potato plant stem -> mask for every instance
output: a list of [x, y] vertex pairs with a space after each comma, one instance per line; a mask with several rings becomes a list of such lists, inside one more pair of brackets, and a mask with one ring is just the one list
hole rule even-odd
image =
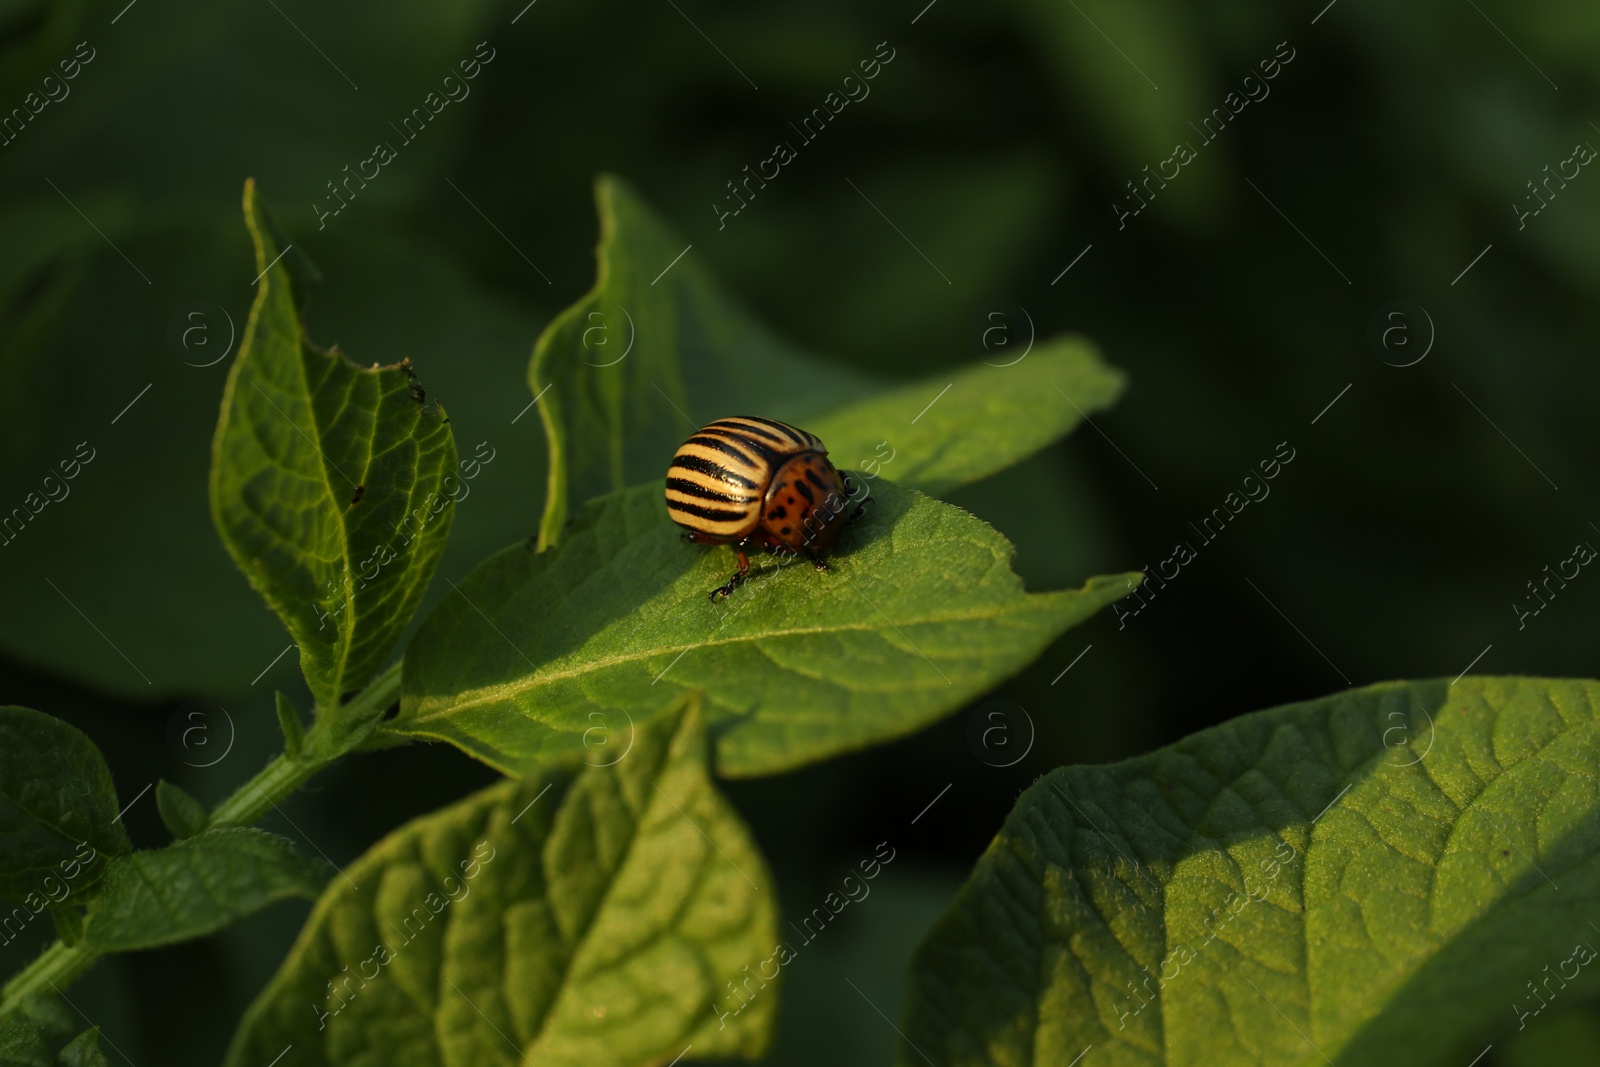
[[[399, 697], [401, 665], [396, 661], [332, 717], [321, 716], [307, 733], [298, 758], [282, 753], [213, 810], [206, 829], [250, 826], [315, 774], [361, 743], [375, 728], [384, 710]], [[40, 956], [0, 987], [0, 1021], [14, 1014], [25, 999], [37, 994], [60, 990], [81, 975], [104, 954], [83, 941], [73, 946], [57, 939]]]
[[[401, 664], [397, 662], [371, 682], [361, 693], [341, 708], [335, 720], [317, 722], [307, 734], [299, 758], [282, 753], [214, 810], [208, 823], [208, 829], [252, 825], [280, 800], [286, 797], [317, 772], [343, 755], [368, 735], [384, 709], [399, 696]], [[334, 743], [330, 736], [336, 724], [361, 723], [355, 733], [347, 733]]]
[[286, 797], [313, 775], [322, 765], [303, 760], [290, 759], [287, 755], [279, 754], [261, 771], [214, 810], [207, 824], [207, 829], [253, 825], [280, 799]]
[[72, 946], [58, 940], [47, 947], [42, 954], [0, 988], [0, 1019], [8, 1018], [19, 1008], [24, 1000], [34, 995], [59, 990], [76, 979], [98, 960], [103, 953], [82, 943]]

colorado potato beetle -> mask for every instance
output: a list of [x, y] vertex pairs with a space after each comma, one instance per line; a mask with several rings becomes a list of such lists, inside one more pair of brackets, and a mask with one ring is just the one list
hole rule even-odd
[[698, 431], [677, 450], [666, 476], [665, 495], [670, 517], [684, 529], [684, 540], [707, 545], [729, 544], [735, 547], [739, 567], [730, 580], [710, 593], [711, 601], [728, 596], [749, 575], [747, 546], [765, 545], [773, 554], [802, 554], [819, 570], [829, 569], [822, 556], [831, 550], [845, 526], [863, 512], [865, 498], [847, 515], [846, 506], [856, 490], [828, 459], [826, 446], [815, 435], [782, 422], [758, 416], [721, 418]]

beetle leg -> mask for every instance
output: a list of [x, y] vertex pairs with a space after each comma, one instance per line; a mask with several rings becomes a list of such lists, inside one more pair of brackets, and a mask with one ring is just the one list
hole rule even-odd
[[750, 567], [747, 555], [742, 547], [736, 547], [735, 550], [738, 558], [739, 568], [730, 578], [728, 582], [710, 592], [709, 598], [714, 604], [719, 596], [726, 598], [730, 596], [736, 587], [748, 577]]
[[[871, 500], [869, 490], [852, 511], [846, 521], [847, 525], [852, 523], [864, 513], [865, 507]], [[848, 498], [854, 498], [856, 489], [847, 474], [841, 474], [841, 479]]]

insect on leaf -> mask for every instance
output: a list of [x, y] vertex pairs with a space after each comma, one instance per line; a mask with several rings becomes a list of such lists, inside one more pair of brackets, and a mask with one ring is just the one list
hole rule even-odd
[[426, 397], [407, 361], [384, 367], [359, 367], [335, 349], [323, 351], [308, 340], [301, 316], [310, 279], [302, 259], [277, 237], [261, 209], [253, 181], [245, 185], [244, 208], [260, 272], [257, 296], [226, 386], [213, 449], [211, 497], [214, 522], [229, 552], [254, 588], [267, 600], [299, 647], [301, 668], [322, 716], [336, 713], [341, 697], [367, 683], [383, 664], [420, 601], [446, 540], [453, 515], [451, 488], [456, 451], [444, 410]]
[[667, 228], [622, 180], [603, 175], [594, 189], [601, 227], [595, 288], [554, 320], [537, 341], [529, 368], [529, 384], [538, 401], [551, 452], [550, 484], [540, 543], [555, 544], [570, 505], [649, 479], [660, 479], [676, 447], [703, 424], [730, 415], [757, 413], [804, 424], [804, 419], [868, 391], [864, 376], [816, 358], [773, 336], [724, 292], [685, 241]]
[[1058, 768], [1023, 794], [953, 906], [929, 934], [914, 959], [901, 1067], [932, 1061], [944, 1067], [1038, 1067], [1069, 1062], [1092, 1046], [1082, 1062], [1161, 1065], [1464, 1065], [1559, 999], [1572, 1003], [1599, 990], [1600, 902], [1600, 683], [1526, 678], [1468, 678], [1461, 680], [1387, 683], [1236, 718], [1161, 750], [1116, 765]]
[[442, 1067], [625, 1067], [667, 1063], [692, 1046], [692, 1058], [757, 1057], [766, 1047], [779, 993], [775, 973], [749, 987], [742, 1011], [727, 990], [770, 956], [779, 937], [771, 874], [734, 810], [710, 783], [701, 713], [690, 697], [642, 723], [629, 749], [604, 766], [575, 760], [545, 766], [534, 778], [502, 782], [392, 832], [330, 885], [281, 969], [246, 1015], [227, 1058], [228, 1067], [267, 1067], [291, 1042], [301, 1065], [387, 1064]]
[[539, 553], [524, 544], [503, 550], [472, 571], [427, 618], [406, 652], [400, 714], [385, 729], [448, 741], [508, 772], [524, 772], [555, 751], [623, 745], [629, 732], [673, 692], [703, 690], [719, 774], [739, 776], [772, 774], [913, 733], [1024, 668], [1060, 634], [1131, 590], [1133, 575], [1102, 576], [1075, 590], [1027, 594], [1010, 566], [1012, 547], [997, 531], [962, 510], [881, 481], [865, 518], [844, 532], [828, 572], [757, 561], [758, 573], [723, 604], [708, 603], [707, 592], [724, 581], [734, 561], [731, 551], [684, 544], [668, 517], [659, 485], [637, 487], [591, 503], [558, 551]]

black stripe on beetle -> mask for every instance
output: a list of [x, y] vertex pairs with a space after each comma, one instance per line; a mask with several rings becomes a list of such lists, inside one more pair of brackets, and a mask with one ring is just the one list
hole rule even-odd
[[793, 447], [782, 441], [777, 441], [777, 447], [762, 440], [750, 433], [748, 427], [726, 427], [713, 425], [701, 430], [702, 434], [720, 434], [724, 440], [736, 441], [739, 445], [757, 456], [762, 462], [770, 464], [792, 451]]
[[724, 522], [737, 520], [744, 517], [744, 511], [727, 510], [712, 508], [677, 500], [669, 500], [669, 510], [690, 515], [713, 522]]
[[787, 436], [798, 445], [809, 446], [815, 439], [805, 432], [789, 425], [778, 421], [754, 416], [747, 416], [750, 421], [757, 422], [777, 430]]
[[666, 482], [667, 489], [703, 499], [732, 504], [743, 504], [751, 502], [754, 498], [739, 496], [699, 483], [679, 478], [669, 477]]
[[680, 452], [673, 461], [672, 468], [687, 470], [710, 476], [747, 489], [761, 489], [760, 483], [718, 464], [714, 461], [700, 456], [684, 454]]
[[[734, 458], [747, 467], [759, 469], [762, 464], [761, 449], [753, 447], [744, 438], [736, 438], [737, 442], [749, 449], [749, 452], [741, 451], [729, 438], [718, 436], [707, 436], [703, 430], [701, 435], [690, 438], [684, 445], [692, 444], [712, 449]], [[681, 448], [679, 455], [683, 455]]]
[[782, 448], [805, 444], [791, 435], [780, 435], [760, 426], [728, 420], [722, 420], [709, 427], [742, 435], [754, 435]]

